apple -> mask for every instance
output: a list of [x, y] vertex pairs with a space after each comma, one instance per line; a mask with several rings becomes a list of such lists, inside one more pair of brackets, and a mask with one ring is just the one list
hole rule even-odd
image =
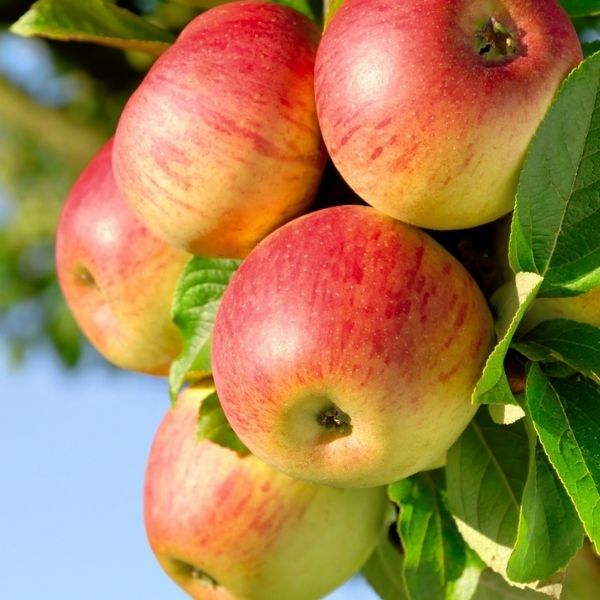
[[75, 319], [93, 346], [111, 362], [122, 368], [157, 375], [165, 375], [173, 358], [180, 353], [182, 342], [179, 332], [171, 320], [170, 306], [178, 279], [190, 255], [169, 246], [154, 236], [136, 217], [117, 189], [112, 170], [112, 138], [92, 160], [74, 185], [61, 212], [56, 236], [56, 269], [62, 292]]
[[424, 232], [365, 206], [338, 206], [311, 213], [286, 224], [260, 243], [241, 265], [224, 294], [215, 321], [212, 350], [213, 375], [222, 406], [235, 432], [257, 457], [292, 476], [335, 486], [377, 486], [406, 477], [435, 463], [462, 432], [476, 411], [469, 398], [494, 341], [492, 317], [483, 295], [463, 266]]
[[535, 299], [519, 325], [518, 334], [523, 335], [545, 321], [555, 319], [567, 319], [584, 323], [600, 328], [600, 286], [576, 296], [550, 298], [540, 297]]
[[176, 42], [157, 60], [125, 107], [117, 127], [113, 162], [118, 186], [141, 220], [158, 236], [172, 244], [201, 256], [244, 257], [257, 242], [284, 222], [305, 211], [315, 195], [327, 159], [318, 124], [314, 98], [314, 60], [321, 33], [314, 23], [293, 9], [266, 2], [231, 2], [204, 12], [186, 27]]
[[174, 408], [167, 413], [158, 430], [149, 456], [144, 487], [144, 517], [149, 542], [159, 562], [168, 575], [193, 598], [205, 600], [248, 598], [258, 599], [315, 600], [330, 592], [360, 569], [373, 549], [383, 529], [388, 503], [385, 488], [361, 489], [335, 489], [292, 479], [272, 469], [250, 454], [244, 455], [210, 441], [196, 439], [200, 405], [207, 393], [206, 388], [188, 388], [179, 397]]
[[325, 30], [316, 59], [315, 85], [318, 115], [325, 144], [340, 173], [366, 202], [386, 213], [411, 224], [433, 229], [467, 229], [489, 222], [512, 210], [518, 176], [528, 145], [563, 79], [582, 59], [582, 50], [571, 22], [556, 0], [346, 0]]

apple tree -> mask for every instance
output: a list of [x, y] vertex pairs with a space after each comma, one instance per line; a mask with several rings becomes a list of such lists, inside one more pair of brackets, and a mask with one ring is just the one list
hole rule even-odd
[[[231, 597], [316, 599], [359, 571], [384, 600], [588, 599], [600, 595], [600, 142], [597, 107], [600, 87], [600, 2], [593, 0], [500, 1], [283, 0], [271, 3], [183, 0], [116, 3], [109, 0], [38, 0], [10, 28], [16, 34], [110, 49], [111, 56], [127, 57], [128, 70], [111, 106], [97, 105], [97, 125], [51, 120], [41, 148], [77, 129], [79, 144], [57, 150], [74, 173], [85, 169], [69, 193], [57, 230], [57, 270], [64, 296], [84, 333], [108, 360], [124, 368], [164, 375], [174, 408], [166, 415], [150, 458], [145, 493], [146, 526], [153, 549], [166, 572], [194, 598]], [[2, 306], [58, 291], [53, 270], [25, 285], [16, 269], [5, 267]], [[77, 348], [69, 315], [58, 301], [64, 325], [46, 328], [68, 360], [76, 360]], [[0, 250], [14, 266], [17, 239], [2, 231]], [[41, 237], [48, 245], [58, 213], [57, 203]], [[27, 108], [14, 102], [16, 119]]]

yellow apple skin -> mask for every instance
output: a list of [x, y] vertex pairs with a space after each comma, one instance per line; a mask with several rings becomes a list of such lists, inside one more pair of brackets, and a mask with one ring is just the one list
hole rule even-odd
[[[340, 206], [317, 211], [286, 224], [260, 243], [237, 270], [222, 299], [213, 331], [212, 358], [214, 379], [225, 414], [241, 439], [259, 458], [292, 476], [335, 486], [377, 486], [406, 477], [435, 463], [467, 426], [475, 411], [470, 399], [494, 340], [492, 317], [483, 295], [462, 265], [425, 233], [366, 206]], [[336, 427], [335, 416], [326, 413], [337, 408], [348, 417]]]
[[[492, 221], [512, 210], [519, 172], [529, 144], [563, 79], [582, 59], [581, 47], [572, 24], [557, 0], [346, 0], [325, 30], [316, 59], [315, 82], [318, 115], [325, 142], [332, 159], [346, 181], [367, 203], [405, 222], [432, 229], [463, 229]], [[513, 36], [516, 53], [497, 60], [478, 52], [477, 37], [492, 17]]]
[[192, 597], [198, 600], [318, 600], [359, 570], [368, 557], [383, 529], [388, 502], [384, 487], [362, 490], [330, 488], [292, 479], [272, 469], [250, 454], [242, 456], [231, 450], [206, 440], [196, 441], [199, 407], [207, 391], [203, 389], [188, 388], [180, 396], [159, 427], [149, 456], [144, 487], [144, 515], [149, 542], [161, 565], [170, 577]]
[[600, 328], [600, 286], [574, 297], [554, 298], [536, 298], [523, 319], [519, 327], [519, 334], [523, 334], [545, 321], [553, 319], [567, 319], [589, 324]]
[[169, 246], [154, 236], [136, 217], [117, 189], [112, 170], [112, 138], [93, 159], [74, 185], [61, 212], [56, 236], [56, 268], [62, 292], [78, 324], [92, 345], [110, 362], [122, 368], [156, 375], [166, 375], [173, 359], [181, 350], [181, 336], [171, 320], [171, 303], [178, 279], [190, 255]]
[[314, 63], [320, 32], [315, 24], [293, 9], [268, 2], [231, 2], [204, 12], [186, 27], [176, 42], [156, 62], [124, 108], [116, 133], [114, 164], [119, 187], [141, 220], [158, 236], [176, 246], [203, 256], [243, 257], [261, 239], [284, 222], [305, 211], [316, 194], [327, 158], [319, 129], [314, 98]]

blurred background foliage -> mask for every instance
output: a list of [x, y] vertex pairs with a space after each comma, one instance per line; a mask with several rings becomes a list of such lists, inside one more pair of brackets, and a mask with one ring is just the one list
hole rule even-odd
[[[61, 207], [71, 186], [90, 158], [113, 132], [123, 104], [151, 64], [152, 57], [134, 52], [125, 52], [92, 44], [56, 42], [35, 38], [24, 38], [11, 34], [7, 28], [29, 9], [30, 3], [16, 0], [0, 0], [0, 342], [8, 345], [13, 359], [19, 363], [27, 349], [49, 342], [67, 366], [74, 366], [80, 357], [84, 342], [62, 299], [55, 275], [53, 246], [56, 226]], [[175, 32], [197, 14], [204, 3], [192, 0], [170, 3], [153, 0], [137, 0], [119, 4]]]
[[[57, 219], [68, 190], [93, 154], [113, 132], [122, 106], [153, 60], [152, 56], [132, 51], [123, 51], [88, 43], [62, 42], [36, 38], [23, 38], [10, 33], [7, 29], [29, 9], [30, 1], [0, 0], [0, 342], [8, 345], [15, 363], [20, 361], [27, 350], [37, 345], [50, 343], [66, 365], [73, 366], [77, 363], [85, 344], [62, 299], [55, 277], [53, 244]], [[129, 0], [116, 3], [175, 34], [198, 13], [225, 0]], [[590, 42], [600, 39], [600, 17], [576, 20], [582, 40]], [[318, 15], [321, 0], [289, 0], [281, 2]]]

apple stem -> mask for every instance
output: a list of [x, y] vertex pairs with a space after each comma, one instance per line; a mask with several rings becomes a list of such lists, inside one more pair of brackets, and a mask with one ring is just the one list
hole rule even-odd
[[490, 17], [486, 24], [476, 34], [475, 40], [477, 53], [488, 61], [497, 62], [516, 56], [517, 46], [515, 39], [501, 23], [495, 17]]
[[330, 406], [324, 410], [319, 414], [317, 419], [320, 425], [326, 429], [344, 435], [351, 432], [352, 428], [350, 416], [335, 406]]

